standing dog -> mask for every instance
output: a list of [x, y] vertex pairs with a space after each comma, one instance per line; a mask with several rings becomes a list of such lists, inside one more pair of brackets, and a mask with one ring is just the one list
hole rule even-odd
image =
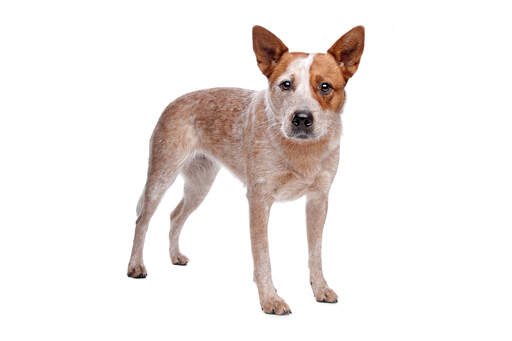
[[208, 193], [221, 164], [228, 168], [246, 185], [250, 214], [250, 231], [254, 268], [254, 279], [257, 285], [261, 307], [265, 313], [286, 314], [291, 311], [283, 299], [278, 296], [272, 281], [268, 245], [267, 226], [270, 209], [274, 201], [293, 200], [306, 194], [307, 233], [309, 256], [310, 281], [316, 301], [337, 303], [337, 295], [327, 284], [322, 272], [321, 255], [322, 231], [326, 216], [329, 190], [338, 166], [341, 125], [340, 115], [345, 99], [345, 87], [348, 80], [357, 70], [364, 47], [364, 28], [360, 26], [354, 28], [337, 40], [327, 53], [313, 54], [290, 52], [280, 39], [262, 27], [256, 25], [253, 29], [253, 47], [259, 68], [268, 79], [268, 88], [259, 92], [235, 88], [216, 88], [189, 93], [175, 100], [165, 109], [152, 135], [148, 174], [146, 184], [137, 208], [137, 218], [133, 247], [128, 269], [128, 277], [143, 278], [147, 275], [143, 260], [143, 246], [149, 222], [162, 197], [180, 172], [184, 178], [184, 196], [171, 215], [170, 244], [170, 256], [173, 264], [186, 265], [189, 259], [179, 251], [179, 236], [186, 219], [200, 204]]

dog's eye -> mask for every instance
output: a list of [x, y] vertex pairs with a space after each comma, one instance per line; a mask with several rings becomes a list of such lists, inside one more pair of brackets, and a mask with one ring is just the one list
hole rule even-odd
[[331, 85], [328, 83], [324, 82], [320, 84], [319, 89], [322, 94], [325, 95], [329, 94], [332, 90], [333, 89]]
[[287, 91], [291, 89], [292, 85], [291, 81], [286, 80], [288, 81], [283, 81], [279, 86], [283, 91]]

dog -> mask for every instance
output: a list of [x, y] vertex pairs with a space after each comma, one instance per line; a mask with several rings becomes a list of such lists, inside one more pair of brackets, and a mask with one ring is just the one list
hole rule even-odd
[[279, 38], [261, 26], [254, 26], [252, 31], [253, 47], [259, 69], [268, 78], [268, 88], [260, 92], [236, 88], [214, 88], [188, 93], [169, 104], [162, 114], [152, 135], [147, 180], [137, 207], [137, 217], [133, 246], [128, 268], [128, 277], [145, 278], [147, 274], [143, 261], [143, 246], [149, 222], [163, 195], [181, 172], [184, 179], [184, 196], [171, 214], [170, 243], [170, 258], [174, 265], [187, 265], [188, 259], [179, 249], [179, 236], [187, 218], [203, 201], [216, 177], [221, 165], [227, 167], [247, 188], [250, 218], [250, 232], [254, 269], [254, 280], [257, 286], [261, 308], [265, 313], [283, 315], [291, 312], [289, 306], [277, 293], [272, 281], [268, 246], [267, 225], [271, 206], [276, 201], [294, 200], [306, 195], [307, 235], [309, 255], [310, 284], [317, 302], [337, 303], [337, 295], [328, 285], [323, 275], [321, 256], [322, 233], [327, 211], [329, 190], [338, 168], [341, 127], [341, 113], [345, 100], [345, 86], [358, 68], [364, 47], [364, 28], [358, 25], [338, 39], [326, 53], [310, 54], [290, 51]]

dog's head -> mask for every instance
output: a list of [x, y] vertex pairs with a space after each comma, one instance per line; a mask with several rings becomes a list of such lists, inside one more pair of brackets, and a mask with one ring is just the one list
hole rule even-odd
[[269, 83], [269, 88], [267, 92], [266, 105], [268, 118], [278, 124], [285, 137], [293, 139], [315, 139], [324, 135], [333, 124], [339, 120], [339, 115], [345, 101], [345, 86], [348, 80], [357, 70], [364, 47], [364, 28], [360, 26], [354, 28], [341, 37], [326, 53], [310, 54], [295, 52], [288, 52], [288, 49], [279, 38], [261, 26], [253, 26], [253, 46], [259, 68], [268, 79]]

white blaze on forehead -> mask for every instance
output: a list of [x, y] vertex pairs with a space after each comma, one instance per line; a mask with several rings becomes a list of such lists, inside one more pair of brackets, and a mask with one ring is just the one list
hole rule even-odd
[[297, 80], [296, 83], [296, 90], [302, 91], [306, 94], [310, 94], [310, 88], [309, 84], [310, 80], [310, 69], [314, 58], [314, 54], [310, 54], [308, 57], [300, 59], [297, 66], [296, 75]]

